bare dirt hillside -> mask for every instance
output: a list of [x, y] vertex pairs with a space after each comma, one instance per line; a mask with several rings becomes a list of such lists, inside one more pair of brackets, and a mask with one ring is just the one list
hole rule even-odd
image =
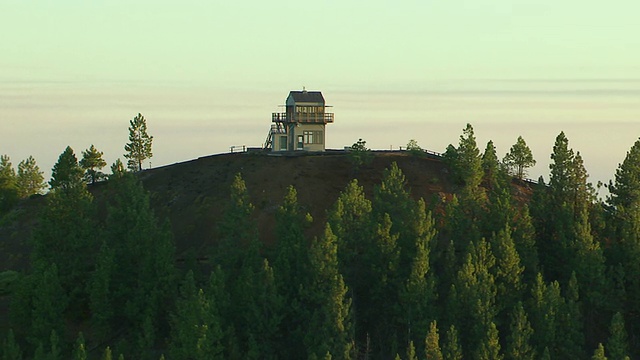
[[[414, 197], [429, 200], [435, 195], [449, 193], [446, 166], [436, 157], [417, 157], [405, 152], [374, 152], [373, 162], [356, 171], [346, 153], [342, 151], [329, 151], [322, 153], [297, 153], [293, 156], [275, 156], [260, 152], [249, 152], [214, 155], [144, 171], [139, 175], [146, 189], [150, 192], [152, 205], [157, 214], [170, 220], [179, 258], [189, 249], [194, 249], [197, 256], [206, 256], [207, 250], [215, 240], [218, 220], [228, 203], [230, 185], [235, 175], [240, 173], [245, 181], [252, 201], [256, 209], [255, 214], [262, 240], [267, 244], [272, 244], [276, 211], [290, 185], [296, 187], [299, 203], [304, 211], [310, 213], [314, 220], [309, 232], [310, 236], [318, 234], [326, 219], [326, 210], [330, 208], [346, 185], [355, 177], [371, 199], [374, 186], [380, 183], [384, 171], [395, 161], [404, 173], [409, 187]], [[11, 269], [22, 270], [28, 266], [31, 231], [36, 223], [39, 210], [44, 204], [45, 196], [35, 196], [20, 203], [16, 211], [0, 225], [0, 271]], [[108, 187], [106, 182], [89, 187], [98, 202], [103, 204], [108, 198]]]
[[216, 239], [217, 222], [228, 203], [230, 186], [235, 175], [239, 172], [245, 181], [252, 201], [256, 209], [255, 215], [263, 242], [270, 245], [274, 241], [273, 236], [276, 212], [285, 194], [286, 189], [291, 185], [297, 190], [299, 203], [304, 211], [310, 213], [314, 220], [309, 236], [318, 234], [326, 219], [326, 210], [331, 207], [341, 192], [352, 179], [357, 179], [371, 199], [374, 186], [380, 183], [384, 170], [395, 161], [406, 176], [407, 183], [415, 197], [429, 199], [436, 194], [449, 192], [447, 186], [447, 172], [443, 163], [437, 158], [412, 156], [404, 152], [376, 152], [372, 163], [356, 171], [345, 152], [331, 152], [290, 156], [273, 156], [262, 153], [247, 153], [216, 155], [146, 171], [140, 175], [145, 187], [152, 194], [152, 202], [158, 213], [170, 217], [179, 255], [189, 248], [196, 249], [196, 254], [206, 254], [208, 248]]

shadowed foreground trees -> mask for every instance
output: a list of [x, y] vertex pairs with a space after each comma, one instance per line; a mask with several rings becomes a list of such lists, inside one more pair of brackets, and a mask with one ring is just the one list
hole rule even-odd
[[[452, 176], [461, 181], [455, 193], [433, 199], [415, 199], [400, 166], [394, 163], [382, 173], [380, 184], [366, 189], [354, 178], [327, 211], [327, 223], [314, 224], [295, 188], [289, 185], [280, 204], [273, 207], [275, 244], [261, 245], [250, 192], [239, 173], [232, 180], [223, 218], [216, 224], [216, 239], [207, 239], [210, 263], [174, 266], [174, 249], [170, 227], [150, 209], [149, 196], [133, 173], [118, 173], [103, 188], [108, 195], [102, 208], [88, 193], [72, 149], [67, 148], [54, 168], [52, 186], [33, 236], [33, 268], [21, 276], [12, 294], [11, 331], [1, 335], [3, 358], [29, 358], [59, 354], [58, 358], [83, 357], [80, 344], [85, 344], [90, 359], [112, 352], [139, 359], [235, 359], [479, 359], [602, 358], [619, 359], [638, 357], [638, 279], [638, 221], [636, 192], [640, 194], [640, 167], [633, 165], [640, 148], [637, 143], [620, 166], [606, 205], [596, 201], [579, 153], [571, 150], [563, 133], [556, 138], [548, 186], [542, 182], [533, 188], [512, 188], [490, 142], [483, 155], [476, 147], [472, 129], [467, 128], [449, 158], [476, 168]], [[522, 192], [533, 190], [530, 203]], [[312, 234], [314, 228], [324, 229], [320, 234]]]

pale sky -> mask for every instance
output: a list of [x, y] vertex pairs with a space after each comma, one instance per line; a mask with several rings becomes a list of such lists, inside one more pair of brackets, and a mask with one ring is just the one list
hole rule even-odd
[[327, 147], [341, 148], [363, 137], [371, 148], [396, 148], [415, 138], [422, 147], [439, 151], [457, 140], [467, 121], [474, 126], [482, 150], [489, 139], [496, 143], [501, 158], [521, 134], [532, 149], [539, 163], [530, 176], [548, 175], [549, 156], [556, 134], [565, 130], [574, 150], [581, 152], [593, 181], [608, 180], [640, 134], [640, 4], [637, 0], [587, 1], [564, 0], [316, 1], [66, 1], [1, 1], [0, 5], [0, 154], [9, 154], [14, 164], [32, 154], [47, 175], [61, 152], [70, 144], [78, 154], [94, 143], [110, 164], [124, 153], [128, 123], [139, 111], [146, 117], [154, 143], [153, 167], [227, 151], [231, 145], [261, 146], [270, 125], [270, 113], [278, 110], [290, 90], [321, 90], [336, 115], [336, 122], [327, 126]]

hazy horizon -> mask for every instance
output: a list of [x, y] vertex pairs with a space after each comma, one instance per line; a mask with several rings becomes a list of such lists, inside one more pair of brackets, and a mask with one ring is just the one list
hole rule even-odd
[[189, 0], [179, 4], [144, 0], [129, 2], [119, 0], [87, 2], [64, 0], [53, 3], [6, 2], [0, 4], [3, 15], [0, 66], [0, 154], [10, 155], [14, 166], [31, 154], [47, 176], [62, 150], [69, 144], [78, 156], [93, 143], [110, 164], [123, 155], [129, 121], [139, 112], [145, 116], [154, 139], [152, 168], [230, 150], [231, 145], [261, 146], [267, 136], [271, 112], [278, 110], [290, 90], [321, 90], [337, 118], [327, 129], [327, 148], [344, 148], [362, 137], [372, 149], [396, 149], [413, 139], [426, 149], [442, 152], [449, 143], [455, 144], [467, 122], [473, 124], [481, 151], [489, 140], [493, 140], [501, 158], [522, 135], [539, 163], [528, 176], [548, 176], [549, 157], [556, 135], [564, 130], [574, 151], [580, 151], [593, 182], [612, 180], [616, 168], [640, 134], [640, 40], [636, 16], [640, 11], [639, 1], [619, 0], [613, 4], [542, 0], [510, 0], [442, 2], [372, 0], [365, 6], [351, 0], [312, 3], [280, 1], [209, 2]]

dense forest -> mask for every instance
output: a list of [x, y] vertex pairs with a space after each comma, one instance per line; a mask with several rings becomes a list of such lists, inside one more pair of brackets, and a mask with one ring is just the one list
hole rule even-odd
[[[608, 187], [607, 199], [600, 199], [589, 180], [580, 153], [571, 149], [565, 133], [558, 134], [553, 149], [548, 180], [525, 181], [526, 169], [535, 163], [522, 137], [501, 161], [491, 141], [482, 152], [478, 147], [472, 126], [466, 126], [457, 145], [450, 145], [440, 160], [448, 164], [448, 176], [455, 191], [428, 199], [415, 199], [400, 167], [394, 162], [368, 197], [357, 177], [373, 156], [361, 139], [347, 155], [353, 166], [353, 179], [327, 211], [322, 233], [309, 237], [306, 229], [316, 222], [299, 202], [296, 189], [290, 185], [275, 214], [274, 244], [263, 244], [253, 215], [255, 209], [241, 173], [237, 174], [229, 189], [230, 201], [216, 225], [217, 241], [208, 254], [198, 254], [178, 263], [170, 223], [152, 210], [149, 195], [135, 173], [116, 163], [104, 186], [109, 195], [105, 204], [95, 201], [87, 186], [96, 181], [68, 147], [53, 168], [50, 188], [30, 238], [30, 269], [24, 273], [2, 272], [2, 289], [11, 300], [9, 323], [0, 340], [1, 359], [517, 359], [622, 359], [640, 357], [640, 140], [633, 145]], [[15, 216], [15, 207], [1, 208], [0, 226], [9, 226]], [[426, 156], [414, 140], [407, 147], [411, 156]]]

